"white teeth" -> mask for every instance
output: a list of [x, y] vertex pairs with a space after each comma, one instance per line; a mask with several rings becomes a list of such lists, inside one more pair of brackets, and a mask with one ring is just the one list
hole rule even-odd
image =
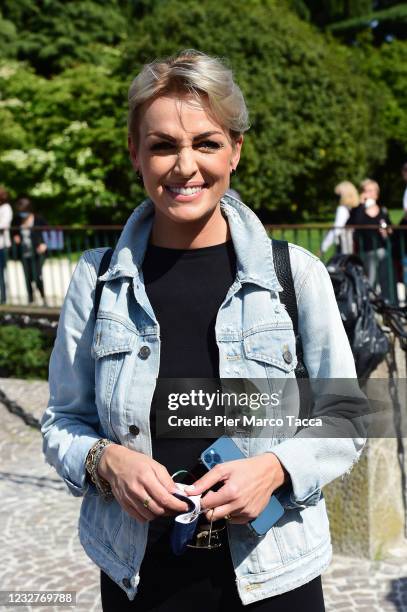
[[203, 186], [192, 187], [184, 188], [183, 187], [167, 186], [168, 190], [175, 193], [183, 195], [192, 195], [202, 191], [203, 187]]

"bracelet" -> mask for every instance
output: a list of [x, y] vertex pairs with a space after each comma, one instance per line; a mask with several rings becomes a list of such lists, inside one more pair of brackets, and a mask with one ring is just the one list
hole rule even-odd
[[112, 489], [109, 482], [99, 475], [97, 471], [100, 459], [104, 450], [108, 445], [113, 444], [113, 442], [107, 439], [103, 438], [97, 441], [91, 448], [88, 453], [85, 464], [87, 472], [88, 472], [92, 481], [95, 485], [98, 491], [104, 499], [109, 499], [113, 497]]

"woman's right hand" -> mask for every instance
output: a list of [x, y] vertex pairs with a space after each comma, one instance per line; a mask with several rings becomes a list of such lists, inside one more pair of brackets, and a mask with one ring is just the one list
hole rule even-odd
[[[186, 503], [177, 499], [172, 493], [178, 491], [170, 475], [164, 466], [147, 455], [127, 448], [117, 444], [111, 444], [106, 447], [98, 464], [98, 474], [108, 481], [112, 489], [113, 495], [124, 510], [133, 517], [143, 523], [154, 519], [160, 516], [171, 516], [188, 511], [188, 507]], [[143, 503], [147, 498], [149, 502], [148, 509]]]

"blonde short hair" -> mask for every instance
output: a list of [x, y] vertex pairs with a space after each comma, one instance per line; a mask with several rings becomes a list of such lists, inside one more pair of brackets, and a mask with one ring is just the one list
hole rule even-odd
[[353, 208], [358, 206], [360, 201], [358, 192], [354, 184], [349, 181], [344, 181], [336, 185], [335, 189], [335, 193], [340, 196], [340, 204], [348, 207], [349, 208]]
[[202, 104], [203, 97], [208, 104], [209, 109], [220, 125], [228, 129], [232, 140], [236, 140], [242, 133], [249, 129], [248, 112], [242, 92], [234, 81], [232, 72], [223, 62], [220, 58], [212, 57], [194, 49], [186, 49], [175, 55], [153, 61], [144, 65], [140, 72], [131, 83], [128, 94], [128, 133], [134, 140], [137, 133], [140, 107], [144, 103], [162, 95], [169, 93], [189, 94]]
[[360, 188], [362, 192], [366, 187], [371, 186], [375, 188], [377, 193], [378, 198], [380, 194], [380, 188], [378, 183], [372, 179], [368, 178], [367, 178], [360, 183]]

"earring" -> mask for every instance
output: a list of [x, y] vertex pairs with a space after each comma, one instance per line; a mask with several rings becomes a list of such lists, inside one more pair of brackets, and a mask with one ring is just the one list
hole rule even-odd
[[236, 169], [232, 168], [231, 173], [231, 175], [235, 175], [236, 173]]
[[137, 180], [141, 182], [142, 182], [143, 179], [142, 174], [137, 168], [136, 172]]

